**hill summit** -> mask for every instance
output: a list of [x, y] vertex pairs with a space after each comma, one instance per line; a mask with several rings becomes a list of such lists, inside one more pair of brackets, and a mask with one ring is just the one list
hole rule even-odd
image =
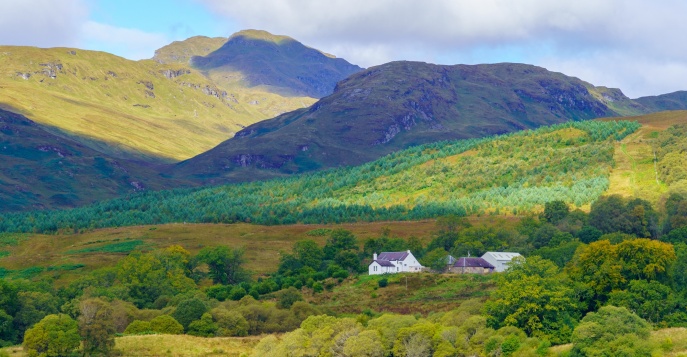
[[[447, 66], [415, 62], [392, 62], [357, 73], [338, 83], [334, 93], [320, 100], [309, 108], [297, 110], [247, 127], [212, 150], [177, 165], [176, 173], [196, 178], [245, 180], [245, 167], [263, 169], [261, 174], [251, 173], [250, 177], [287, 174], [327, 167], [357, 165], [410, 146], [437, 141], [481, 137], [511, 132], [574, 120], [582, 120], [619, 115], [598, 97], [596, 87], [579, 79], [531, 65], [507, 63], [496, 64]], [[619, 92], [620, 100], [631, 101]]]
[[200, 70], [208, 72], [211, 78], [228, 87], [236, 86], [259, 87], [284, 96], [304, 96], [319, 98], [331, 94], [337, 82], [363, 69], [342, 59], [333, 57], [315, 49], [308, 47], [288, 36], [274, 35], [266, 31], [252, 30], [245, 30], [234, 34], [218, 49], [204, 56], [191, 57], [191, 65]]

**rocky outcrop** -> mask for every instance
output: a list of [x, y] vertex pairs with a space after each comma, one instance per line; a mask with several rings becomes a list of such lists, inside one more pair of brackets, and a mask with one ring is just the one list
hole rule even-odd
[[186, 74], [190, 74], [191, 73], [189, 69], [180, 69], [178, 70], [167, 69], [163, 70], [160, 70], [159, 73], [160, 73], [164, 76], [169, 79], [173, 79], [181, 76]]
[[50, 78], [55, 79], [57, 78], [57, 74], [61, 72], [63, 68], [62, 64], [58, 62], [50, 62], [46, 63], [40, 63], [39, 65], [43, 67], [42, 72], [44, 75]]

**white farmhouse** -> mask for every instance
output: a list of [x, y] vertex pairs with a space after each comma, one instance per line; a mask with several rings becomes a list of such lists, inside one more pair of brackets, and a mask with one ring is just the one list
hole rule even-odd
[[486, 252], [481, 258], [485, 260], [489, 263], [494, 266], [494, 272], [501, 272], [505, 271], [510, 263], [515, 257], [519, 257], [522, 256], [518, 253], [512, 252]]
[[417, 260], [409, 250], [402, 252], [383, 252], [378, 255], [374, 252], [373, 256], [373, 260], [369, 266], [369, 274], [374, 275], [390, 273], [413, 272], [422, 272], [423, 267]]

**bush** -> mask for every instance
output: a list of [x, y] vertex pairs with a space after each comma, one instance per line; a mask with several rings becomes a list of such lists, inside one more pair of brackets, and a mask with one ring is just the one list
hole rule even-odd
[[278, 297], [277, 303], [277, 307], [281, 309], [287, 309], [291, 307], [296, 301], [302, 301], [303, 299], [302, 294], [296, 289], [292, 287], [281, 291]]
[[170, 315], [161, 315], [154, 318], [150, 321], [150, 328], [155, 332], [163, 334], [183, 334], [184, 329], [182, 325]]
[[623, 307], [607, 306], [601, 308], [595, 313], [588, 313], [575, 329], [572, 336], [573, 348], [570, 356], [586, 356], [590, 355], [599, 356], [643, 356], [650, 357], [657, 347], [648, 342], [651, 326], [643, 319]]
[[217, 333], [218, 336], [247, 336], [249, 326], [247, 321], [240, 313], [222, 308], [216, 308], [211, 311], [213, 319], [216, 323], [218, 328]]
[[182, 325], [184, 329], [188, 329], [189, 324], [193, 321], [200, 319], [207, 310], [207, 308], [203, 301], [197, 298], [192, 298], [187, 300], [181, 301], [172, 315], [172, 317]]
[[196, 320], [190, 323], [188, 329], [188, 334], [190, 335], [204, 337], [213, 337], [217, 333], [218, 327], [213, 320], [212, 315], [208, 313], [204, 313], [200, 320]]
[[386, 287], [388, 284], [388, 280], [387, 278], [383, 278], [378, 281], [378, 286], [382, 288]]
[[30, 357], [38, 356], [53, 357], [70, 355], [73, 350], [79, 347], [80, 339], [77, 322], [67, 315], [63, 314], [52, 314], [45, 317], [31, 328], [26, 331], [23, 344], [24, 349]]
[[237, 301], [241, 299], [245, 296], [247, 295], [247, 293], [245, 289], [241, 287], [236, 287], [232, 288], [229, 294], [229, 298], [232, 300]]
[[126, 334], [143, 334], [152, 333], [153, 331], [150, 322], [146, 321], [136, 320], [132, 321], [127, 327], [124, 332]]

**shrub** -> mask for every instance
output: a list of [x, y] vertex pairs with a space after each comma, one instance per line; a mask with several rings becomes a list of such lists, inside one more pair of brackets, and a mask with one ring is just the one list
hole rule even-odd
[[247, 336], [249, 326], [247, 321], [240, 313], [222, 308], [216, 308], [211, 311], [213, 319], [216, 323], [218, 328], [217, 333], [218, 336]]
[[183, 334], [184, 329], [182, 325], [170, 315], [161, 315], [154, 318], [150, 321], [150, 328], [155, 332], [163, 334]]
[[190, 323], [188, 329], [188, 334], [196, 336], [205, 337], [214, 337], [218, 329], [217, 324], [213, 320], [211, 313], [204, 313], [201, 318]]
[[303, 299], [302, 294], [296, 289], [292, 287], [281, 291], [278, 297], [277, 303], [277, 307], [283, 309], [287, 309], [291, 307], [296, 301], [302, 301]]
[[192, 298], [187, 300], [181, 301], [172, 315], [172, 317], [180, 323], [184, 328], [184, 329], [188, 329], [190, 323], [201, 318], [203, 314], [207, 311], [206, 305], [200, 299], [196, 298]]
[[237, 301], [241, 299], [245, 296], [247, 295], [247, 293], [245, 289], [237, 286], [237, 287], [232, 288], [229, 294], [229, 298], [232, 300]]
[[126, 334], [144, 334], [153, 332], [150, 322], [146, 321], [137, 320], [133, 320], [127, 327], [124, 332]]
[[657, 347], [648, 342], [651, 326], [643, 319], [623, 307], [607, 306], [601, 308], [595, 313], [588, 313], [575, 329], [572, 336], [573, 348], [570, 356], [585, 356], [589, 355], [600, 356], [651, 356]]
[[79, 347], [80, 341], [77, 322], [67, 315], [63, 314], [52, 314], [45, 317], [31, 328], [26, 331], [23, 344], [24, 349], [30, 357], [38, 356], [53, 357], [70, 355], [73, 350]]
[[382, 288], [386, 287], [388, 284], [388, 280], [387, 278], [383, 278], [378, 281], [378, 286]]

